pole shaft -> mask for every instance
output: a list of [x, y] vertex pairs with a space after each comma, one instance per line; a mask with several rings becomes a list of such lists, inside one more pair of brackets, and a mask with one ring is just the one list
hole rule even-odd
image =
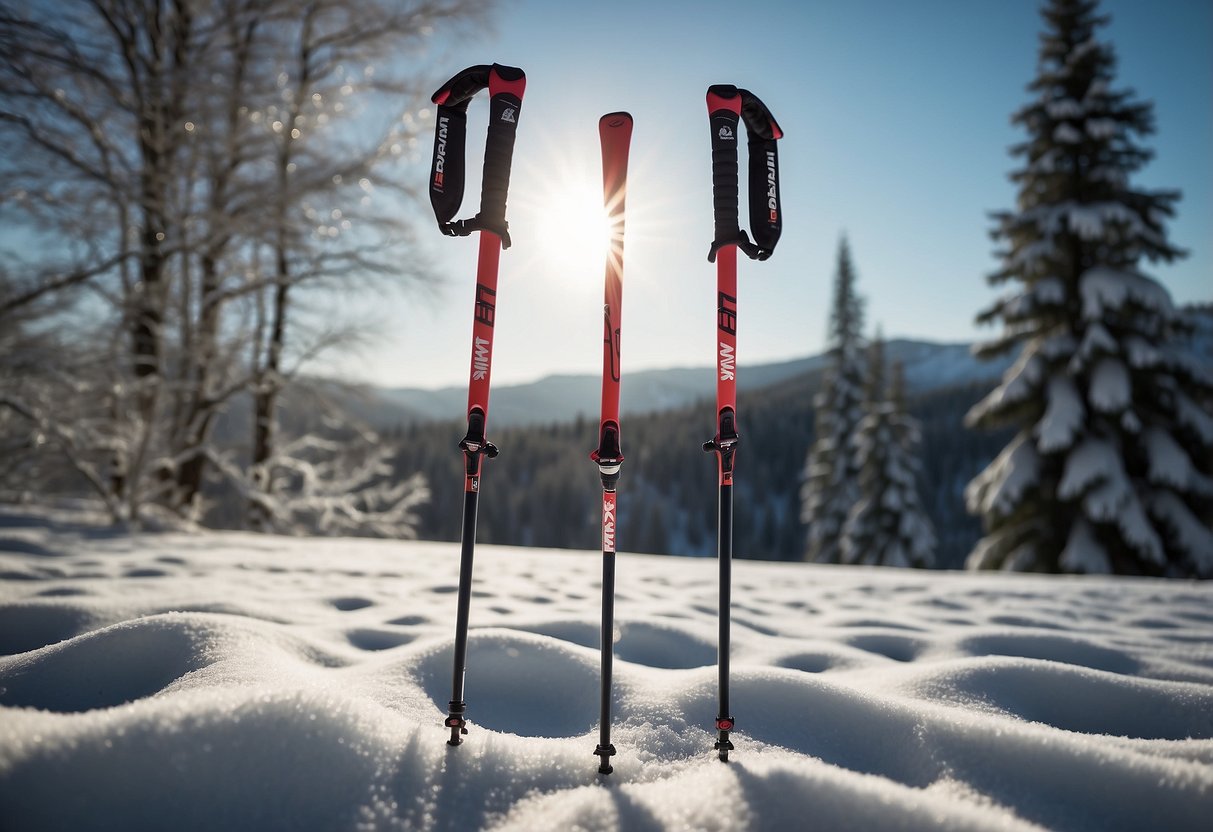
[[729, 704], [730, 613], [731, 609], [731, 577], [733, 502], [731, 485], [721, 485], [719, 489], [719, 531], [718, 548], [719, 570], [718, 652], [719, 688], [719, 716], [724, 717], [730, 715]]
[[600, 722], [599, 743], [594, 753], [600, 756], [599, 773], [608, 774], [613, 771], [609, 758], [616, 752], [610, 740], [611, 730], [611, 698], [613, 663], [615, 557], [616, 491], [604, 483], [601, 538], [603, 559], [600, 637]]
[[452, 695], [449, 705], [447, 725], [451, 732], [449, 745], [462, 743], [466, 705], [464, 692], [474, 550], [476, 534], [478, 502], [484, 455], [495, 456], [497, 449], [485, 439], [496, 305], [496, 292], [501, 240], [494, 232], [482, 231], [480, 235], [476, 293], [474, 309], [468, 403], [468, 432], [460, 444], [464, 452], [465, 476], [458, 603], [452, 681]]
[[729, 678], [731, 599], [731, 566], [733, 543], [733, 472], [738, 440], [736, 406], [737, 346], [736, 336], [737, 316], [737, 285], [736, 246], [730, 244], [720, 248], [717, 253], [718, 288], [717, 295], [717, 413], [718, 431], [714, 444], [718, 460], [718, 550], [719, 572], [718, 647], [718, 686], [719, 708], [717, 718], [718, 739], [716, 747], [720, 761], [727, 761], [732, 744], [729, 738], [733, 723], [729, 708]]
[[[466, 710], [465, 693], [465, 683], [474, 551], [478, 508], [479, 491], [466, 491], [463, 514], [461, 556], [457, 606], [457, 616], [452, 679], [452, 692], [447, 722], [452, 734], [448, 744], [455, 745], [462, 743], [463, 719]], [[451, 723], [458, 719], [458, 724]]]
[[613, 618], [615, 571], [615, 561], [614, 552], [603, 552], [602, 614], [601, 627], [601, 685], [600, 708], [600, 745], [610, 746], [611, 720], [611, 696], [613, 661]]

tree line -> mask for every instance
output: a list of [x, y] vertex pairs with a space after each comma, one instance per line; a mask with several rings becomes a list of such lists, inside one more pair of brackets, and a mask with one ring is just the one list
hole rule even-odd
[[[600, 483], [589, 453], [597, 442], [597, 422], [580, 418], [576, 422], [498, 429], [492, 439], [501, 449], [500, 456], [484, 465], [478, 539], [486, 543], [586, 549], [596, 546], [600, 529]], [[683, 408], [627, 417], [623, 425], [625, 460], [619, 485], [617, 539], [621, 551], [701, 556], [715, 555], [715, 459], [702, 451], [702, 438], [713, 430], [711, 401]], [[822, 388], [822, 373], [812, 372], [739, 397], [740, 437], [735, 485], [735, 547], [736, 557], [788, 561], [804, 558], [805, 529], [799, 517], [805, 458], [814, 440], [815, 394]], [[963, 431], [963, 415], [989, 386], [970, 383], [907, 397], [907, 410], [921, 425], [923, 469], [916, 479], [927, 517], [940, 531], [935, 566], [959, 568], [981, 532], [979, 521], [964, 511], [963, 487], [1008, 438], [1008, 433]], [[393, 462], [399, 478], [423, 473], [431, 489], [431, 501], [418, 509], [418, 536], [427, 539], [458, 541], [463, 498], [461, 456], [456, 447], [465, 426], [455, 422], [405, 425], [385, 433], [397, 449]]]

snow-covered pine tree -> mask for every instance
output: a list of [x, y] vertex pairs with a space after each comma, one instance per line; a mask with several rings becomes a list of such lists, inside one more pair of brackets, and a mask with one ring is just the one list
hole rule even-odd
[[1213, 373], [1184, 346], [1185, 316], [1173, 306], [1167, 289], [1137, 269], [1141, 259], [1168, 262], [1184, 253], [1169, 243], [1163, 225], [1180, 193], [1133, 188], [1128, 179], [1153, 155], [1136, 140], [1153, 131], [1152, 105], [1112, 89], [1115, 60], [1110, 46], [1095, 39], [1096, 29], [1106, 23], [1093, 0], [1050, 0], [1042, 12], [1046, 22], [1037, 77], [1029, 87], [1036, 97], [1012, 118], [1027, 130], [1028, 140], [1011, 151], [1025, 162], [1011, 177], [1019, 186], [1018, 211], [994, 214], [1002, 266], [989, 280], [1015, 287], [977, 318], [982, 322], [1002, 321], [1003, 335], [979, 349], [990, 356], [1019, 347], [1019, 358], [996, 389], [968, 413], [970, 427], [1018, 426], [1016, 438], [966, 489], [968, 511], [983, 516], [986, 533], [968, 559], [969, 567], [1051, 572], [1108, 572], [1155, 575], [1213, 575], [1213, 476], [1213, 416], [1199, 404], [1213, 389]]
[[917, 422], [905, 412], [903, 370], [900, 363], [894, 364], [891, 384], [885, 385], [884, 339], [878, 334], [869, 347], [869, 369], [865, 414], [858, 427], [855, 443], [856, 462], [859, 468], [859, 499], [850, 510], [841, 539], [841, 563], [926, 568], [934, 565], [935, 536], [932, 525], [920, 503], [917, 489], [919, 430]]
[[806, 561], [837, 563], [841, 560], [840, 540], [847, 514], [858, 499], [858, 471], [851, 442], [862, 416], [865, 371], [863, 357], [863, 302], [855, 288], [855, 272], [847, 239], [840, 240], [829, 326], [830, 359], [821, 390], [815, 398], [815, 440], [808, 455], [801, 495], [802, 502], [801, 519], [807, 526]]

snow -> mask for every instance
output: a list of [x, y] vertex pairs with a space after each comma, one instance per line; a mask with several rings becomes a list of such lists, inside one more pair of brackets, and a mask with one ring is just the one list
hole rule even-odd
[[1085, 128], [1087, 133], [1092, 139], [1099, 140], [1110, 140], [1116, 135], [1118, 127], [1117, 123], [1114, 119], [1108, 118], [1091, 118], [1086, 121]]
[[1047, 237], [1039, 240], [1033, 240], [1025, 245], [1019, 247], [1006, 258], [1006, 268], [1014, 270], [1022, 269], [1026, 272], [1031, 272], [1037, 268], [1037, 264], [1056, 256], [1058, 249], [1052, 238]]
[[1086, 411], [1081, 397], [1071, 378], [1063, 375], [1055, 375], [1050, 378], [1046, 386], [1047, 404], [1044, 415], [1034, 428], [1037, 439], [1037, 446], [1041, 453], [1048, 454], [1070, 447], [1084, 427]]
[[[1062, 477], [1057, 488], [1057, 495], [1064, 500], [1072, 500], [1087, 491], [1093, 484], [1103, 481], [1116, 481], [1122, 490], [1128, 488], [1120, 457], [1115, 448], [1106, 440], [1088, 436], [1069, 452], [1067, 456]], [[1114, 513], [1114, 508], [1108, 511], [1109, 518]]]
[[94, 529], [74, 515], [0, 505], [0, 814], [11, 829], [420, 829], [425, 830], [710, 829], [837, 829], [949, 830], [1132, 829], [1204, 830], [1213, 809], [1213, 585], [1093, 576], [1059, 578], [746, 562], [734, 564], [732, 707], [738, 726], [731, 763], [719, 763], [711, 747], [715, 700], [716, 574], [712, 561], [624, 555], [617, 558], [614, 775], [596, 774], [600, 554], [478, 546], [467, 681], [471, 733], [459, 749], [444, 744], [459, 551], [453, 544], [337, 539], [313, 540], [231, 533], [122, 535]]
[[[1083, 513], [1090, 520], [1102, 523], [1114, 523], [1142, 559], [1153, 563], [1162, 564], [1165, 560], [1162, 543], [1148, 518], [1123, 466], [1122, 459], [1111, 442], [1088, 436], [1067, 455], [1063, 474], [1057, 489], [1058, 496], [1065, 500], [1081, 497]], [[1072, 536], [1067, 546], [1075, 542]]]
[[1101, 322], [1091, 322], [1085, 329], [1081, 345], [1069, 365], [1071, 372], [1077, 373], [1096, 356], [1109, 353], [1115, 354], [1119, 348], [1118, 342], [1111, 335]]
[[992, 514], [1006, 516], [1013, 512], [1026, 492], [1038, 484], [1041, 468], [1041, 458], [1034, 444], [1026, 434], [1021, 433], [1000, 453], [998, 457], [967, 486], [965, 493], [966, 505], [971, 513]]
[[[1065, 288], [1061, 281], [1053, 276], [1040, 279], [1024, 291], [1014, 294], [1001, 301], [1002, 314], [1009, 320], [1021, 320], [1039, 312], [1042, 307], [1059, 306], [1065, 302]], [[1007, 259], [1008, 267], [1016, 268], [1022, 265], [1033, 263], [1053, 255], [1055, 248], [1051, 240], [1044, 240], [1023, 246]]]
[[1143, 441], [1149, 466], [1148, 476], [1151, 483], [1172, 486], [1185, 493], [1189, 490], [1189, 483], [1208, 486], [1203, 477], [1194, 468], [1191, 460], [1181, 445], [1163, 428], [1155, 426], [1146, 430], [1143, 435]]
[[1069, 118], [1074, 119], [1081, 118], [1084, 114], [1084, 110], [1083, 106], [1073, 99], [1068, 97], [1048, 101], [1044, 107], [1050, 118], [1059, 120]]
[[1174, 392], [1176, 417], [1180, 424], [1194, 433], [1204, 445], [1213, 444], [1213, 415], [1194, 401], [1182, 391], [1178, 390]]
[[1095, 410], [1106, 413], [1116, 413], [1126, 408], [1133, 402], [1131, 384], [1127, 368], [1120, 360], [1106, 356], [1098, 362], [1094, 369], [1088, 393], [1088, 400]]
[[1123, 348], [1131, 366], [1135, 369], [1151, 369], [1157, 366], [1161, 359], [1160, 351], [1154, 345], [1137, 335], [1132, 335], [1123, 339]]
[[1023, 349], [1013, 365], [1004, 372], [1000, 385], [972, 408], [966, 418], [966, 425], [974, 425], [988, 413], [1007, 408], [1030, 398], [1039, 387], [1047, 366], [1038, 352], [1033, 342]]
[[1051, 361], [1070, 355], [1078, 348], [1078, 343], [1072, 333], [1067, 331], [1053, 333], [1039, 340], [1037, 351], [1041, 356]]
[[1199, 521], [1177, 495], [1168, 491], [1159, 491], [1153, 497], [1151, 508], [1153, 514], [1161, 519], [1161, 524], [1177, 541], [1179, 547], [1186, 553], [1191, 564], [1206, 574], [1213, 568], [1213, 531]]
[[1084, 519], [1080, 518], [1073, 523], [1064, 549], [1059, 560], [1060, 565], [1069, 572], [1092, 574], [1107, 574], [1113, 571], [1105, 549], [1098, 543], [1091, 525]]
[[1063, 202], [1056, 209], [1064, 212], [1068, 217], [1069, 228], [1082, 239], [1089, 241], [1098, 241], [1108, 233], [1108, 226], [1123, 226], [1128, 229], [1130, 234], [1146, 234], [1147, 232], [1137, 212], [1120, 202], [1109, 201], [1086, 204]]
[[1073, 125], [1067, 122], [1062, 122], [1058, 124], [1053, 133], [1053, 138], [1055, 142], [1066, 144], [1075, 144], [1080, 143], [1083, 139], [1082, 133], [1076, 129]]
[[1105, 320], [1111, 312], [1118, 311], [1130, 300], [1148, 310], [1172, 318], [1176, 314], [1168, 292], [1162, 285], [1140, 274], [1107, 266], [1097, 266], [1088, 270], [1080, 277], [1079, 284], [1084, 319], [1091, 321]]
[[[1074, 68], [1087, 59], [1090, 53], [1097, 53], [1103, 48], [1099, 42], [1094, 37], [1090, 37], [1080, 43], [1074, 45], [1065, 55], [1065, 63], [1067, 68]], [[1093, 81], [1091, 87], [1093, 88], [1098, 81]]]
[[1080, 238], [1086, 240], [1098, 240], [1104, 234], [1104, 216], [1100, 205], [1082, 205], [1072, 204], [1067, 206], [1069, 228]]
[[1065, 302], [1066, 290], [1063, 282], [1058, 277], [1046, 277], [1035, 282], [1030, 290], [1040, 304], [1059, 306]]

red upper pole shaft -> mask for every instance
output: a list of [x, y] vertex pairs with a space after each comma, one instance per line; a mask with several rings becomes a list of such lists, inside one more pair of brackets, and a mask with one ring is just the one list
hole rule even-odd
[[[724, 424], [726, 416], [731, 417], [734, 431], [736, 431], [736, 384], [737, 266], [737, 249], [735, 245], [726, 245], [717, 252], [717, 404], [718, 424]], [[732, 485], [731, 465], [727, 471], [722, 464], [720, 472], [720, 485]]]
[[469, 380], [468, 414], [478, 407], [484, 414], [487, 422], [498, 275], [501, 246], [500, 236], [490, 231], [482, 230], [480, 234], [476, 292], [473, 323], [471, 361]]
[[627, 169], [632, 128], [632, 119], [627, 113], [611, 113], [600, 118], [599, 126], [603, 164], [603, 197], [609, 225], [609, 246], [605, 265], [604, 300], [603, 371], [601, 409], [601, 428], [613, 425], [618, 432], [620, 389], [620, 347]]

